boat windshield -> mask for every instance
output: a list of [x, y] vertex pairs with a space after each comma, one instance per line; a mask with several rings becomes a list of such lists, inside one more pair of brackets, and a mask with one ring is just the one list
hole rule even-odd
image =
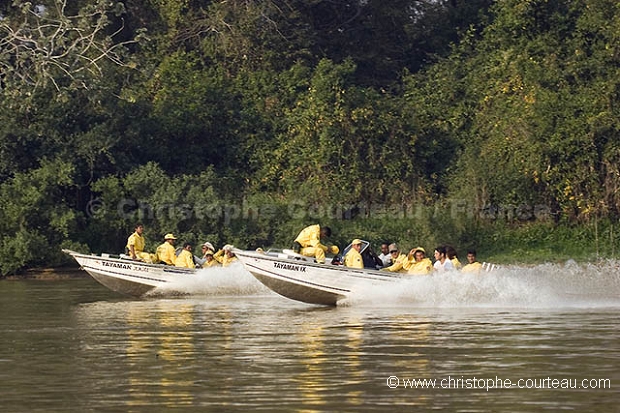
[[[360, 251], [364, 264], [364, 268], [374, 269], [378, 269], [382, 267], [382, 261], [378, 257], [372, 248], [369, 241], [362, 240], [362, 246]], [[340, 265], [344, 262], [344, 257], [349, 251], [352, 247], [352, 244], [349, 244], [341, 253], [332, 260], [332, 263]]]

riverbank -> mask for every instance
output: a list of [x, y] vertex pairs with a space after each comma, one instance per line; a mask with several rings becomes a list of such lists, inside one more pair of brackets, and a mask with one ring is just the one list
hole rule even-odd
[[51, 281], [69, 279], [88, 278], [89, 276], [87, 272], [76, 266], [72, 267], [62, 266], [64, 267], [52, 268], [35, 268], [26, 270], [21, 273], [7, 276], [0, 279], [9, 280], [49, 280]]

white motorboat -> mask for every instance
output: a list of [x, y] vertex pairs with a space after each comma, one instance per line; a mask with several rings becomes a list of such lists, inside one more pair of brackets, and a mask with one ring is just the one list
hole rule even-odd
[[158, 288], [165, 289], [167, 285], [195, 275], [196, 269], [182, 268], [158, 264], [149, 264], [115, 255], [106, 254], [96, 255], [81, 254], [70, 250], [62, 249], [65, 253], [70, 254], [88, 274], [101, 284], [112, 290], [123, 294], [140, 297]]
[[271, 290], [285, 297], [306, 303], [324, 305], [336, 305], [342, 300], [362, 291], [379, 286], [384, 286], [400, 280], [404, 274], [377, 271], [373, 269], [356, 269], [334, 264], [328, 260], [325, 264], [315, 263], [313, 259], [295, 253], [291, 250], [284, 250], [280, 252], [246, 251], [235, 250], [235, 254], [251, 274]]

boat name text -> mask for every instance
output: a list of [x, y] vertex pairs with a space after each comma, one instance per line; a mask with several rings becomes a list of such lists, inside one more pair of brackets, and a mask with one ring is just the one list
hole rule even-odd
[[286, 264], [275, 262], [274, 263], [274, 267], [280, 269], [296, 271], [304, 272], [306, 271], [306, 267], [301, 266], [292, 264]]
[[103, 266], [107, 266], [112, 267], [125, 269], [127, 270], [131, 270], [132, 268], [133, 267], [129, 264], [124, 264], [120, 263], [110, 262], [103, 261], [102, 264]]

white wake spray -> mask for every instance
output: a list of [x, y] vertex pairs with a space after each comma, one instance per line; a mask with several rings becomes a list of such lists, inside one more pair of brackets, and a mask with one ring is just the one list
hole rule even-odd
[[562, 264], [545, 264], [531, 267], [507, 266], [491, 272], [478, 274], [468, 274], [453, 272], [424, 276], [412, 276], [385, 288], [362, 291], [343, 302], [344, 305], [354, 305], [358, 303], [371, 303], [375, 305], [414, 305], [418, 307], [459, 308], [475, 307], [520, 308], [581, 308], [620, 307], [620, 261], [605, 261], [595, 264], [579, 265], [573, 262]]
[[240, 262], [236, 262], [226, 267], [215, 267], [200, 269], [192, 276], [181, 279], [177, 279], [163, 288], [159, 288], [153, 291], [150, 295], [168, 295], [169, 291], [177, 294], [198, 295], [248, 295], [268, 292], [269, 290], [265, 287], [248, 272], [244, 268]]

